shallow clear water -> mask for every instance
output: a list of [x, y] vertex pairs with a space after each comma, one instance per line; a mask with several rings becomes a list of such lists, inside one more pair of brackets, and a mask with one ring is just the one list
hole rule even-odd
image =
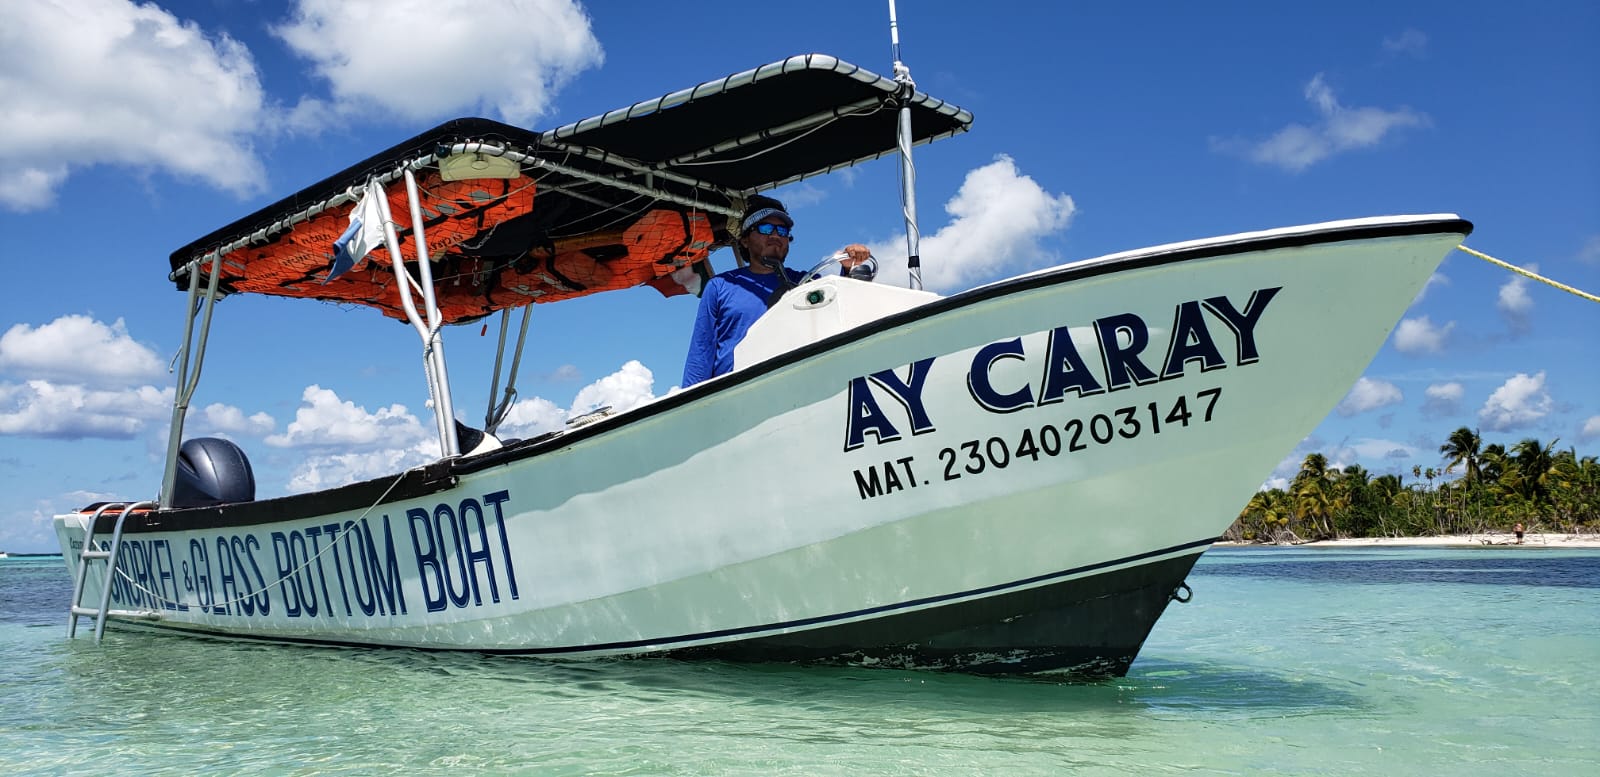
[[1600, 551], [1496, 548], [1477, 550], [1212, 549], [1189, 578], [1196, 598], [1168, 610], [1127, 678], [1091, 685], [892, 671], [640, 660], [570, 663], [446, 654], [260, 646], [110, 631], [103, 645], [64, 639], [70, 583], [60, 559], [0, 559], [0, 774], [333, 774], [479, 772], [566, 775], [1160, 774], [1589, 775], [1600, 759]]

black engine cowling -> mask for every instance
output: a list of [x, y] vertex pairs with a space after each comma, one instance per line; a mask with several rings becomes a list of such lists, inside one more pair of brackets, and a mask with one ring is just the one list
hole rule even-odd
[[253, 501], [255, 492], [255, 483], [252, 469], [244, 452], [232, 442], [218, 438], [194, 438], [186, 441], [180, 446], [172, 506], [181, 508]]

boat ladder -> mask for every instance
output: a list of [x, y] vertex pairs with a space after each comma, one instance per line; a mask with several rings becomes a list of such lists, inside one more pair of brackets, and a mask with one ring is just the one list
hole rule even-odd
[[[124, 610], [110, 608], [112, 590], [125, 520], [135, 510], [156, 508], [157, 504], [151, 501], [129, 503], [110, 503], [99, 506], [88, 520], [80, 553], [69, 617], [68, 638], [74, 638], [79, 617], [95, 616], [95, 642], [101, 641], [107, 616], [153, 620], [160, 617], [159, 612], [148, 610]], [[106, 570], [98, 607], [83, 607], [83, 597], [89, 564], [95, 561], [106, 561]], [[122, 508], [116, 519], [109, 548], [101, 551], [94, 546], [95, 529], [99, 519], [106, 511]]]

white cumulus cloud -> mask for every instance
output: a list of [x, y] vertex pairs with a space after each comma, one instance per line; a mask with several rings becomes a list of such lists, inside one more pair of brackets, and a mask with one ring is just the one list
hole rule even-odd
[[257, 437], [268, 434], [275, 428], [275, 420], [268, 414], [260, 412], [247, 416], [240, 408], [220, 403], [213, 403], [205, 407], [191, 417], [192, 428], [196, 434], [227, 434]]
[[615, 372], [580, 390], [571, 405], [571, 414], [578, 415], [607, 406], [620, 413], [646, 403], [653, 399], [653, 372], [636, 360], [630, 360]]
[[[283, 434], [268, 436], [265, 441], [274, 447], [309, 449], [291, 474], [285, 488], [292, 493], [302, 493], [395, 474], [438, 458], [440, 453], [429, 416], [427, 427], [400, 404], [371, 412], [318, 385], [306, 387], [295, 418]], [[651, 371], [634, 359], [615, 372], [578, 391], [569, 411], [544, 398], [532, 397], [515, 403], [495, 435], [503, 440], [526, 438], [565, 428], [567, 418], [607, 405], [621, 413], [653, 399]], [[219, 416], [258, 425], [272, 422], [264, 413], [248, 418], [219, 410]]]
[[396, 404], [370, 412], [348, 400], [341, 400], [334, 391], [313, 384], [305, 389], [294, 420], [288, 424], [284, 433], [265, 437], [267, 444], [276, 447], [348, 447], [377, 450], [409, 447], [430, 437], [416, 417], [402, 405]]
[[570, 413], [549, 400], [537, 396], [524, 400], [520, 400], [513, 405], [496, 431], [496, 437], [502, 440], [530, 438], [548, 432], [563, 429]]
[[1554, 402], [1545, 387], [1546, 373], [1541, 371], [1532, 376], [1522, 373], [1516, 374], [1494, 391], [1478, 413], [1480, 421], [1485, 428], [1494, 431], [1510, 431], [1532, 425], [1547, 416], [1554, 407]]
[[[503, 440], [514, 438], [528, 438], [547, 432], [564, 429], [569, 418], [591, 412], [602, 407], [610, 407], [616, 412], [623, 412], [653, 400], [653, 372], [636, 360], [630, 360], [616, 371], [579, 390], [569, 408], [564, 408], [547, 399], [536, 397], [520, 400], [514, 404], [497, 431], [497, 436]], [[570, 368], [575, 376], [577, 368]]]
[[[312, 384], [304, 390], [301, 405], [284, 433], [265, 437], [266, 443], [271, 446], [304, 450], [284, 487], [290, 493], [303, 493], [399, 473], [437, 459], [441, 451], [431, 426], [425, 430], [421, 422], [402, 405], [395, 404], [370, 412], [350, 401], [340, 399], [336, 392]], [[257, 415], [251, 423], [270, 422], [270, 418], [262, 419]]]
[[1465, 392], [1464, 386], [1456, 381], [1439, 384], [1431, 384], [1424, 389], [1425, 400], [1421, 408], [1423, 416], [1431, 419], [1456, 415], [1461, 411], [1460, 402]]
[[1580, 438], [1585, 441], [1600, 438], [1600, 414], [1586, 419], [1580, 433]]
[[[1039, 240], [1067, 229], [1076, 208], [1070, 195], [1049, 193], [1032, 178], [1019, 172], [1012, 158], [1001, 154], [994, 162], [969, 172], [956, 195], [944, 205], [952, 221], [932, 235], [923, 235], [919, 245], [925, 287], [931, 290], [952, 290], [991, 277], [1022, 259], [1037, 259]], [[879, 277], [898, 283], [907, 276], [904, 233], [890, 240], [877, 242], [869, 246], [881, 263]]]
[[572, 0], [298, 0], [289, 20], [273, 30], [329, 86], [330, 99], [307, 101], [296, 112], [303, 117], [330, 111], [342, 117], [377, 110], [413, 123], [464, 113], [492, 113], [513, 124], [526, 124], [548, 112], [554, 95], [575, 75], [604, 61], [602, 49], [580, 4]]
[[53, 514], [81, 506], [89, 502], [67, 502], [63, 500], [51, 504], [42, 501], [30, 510], [16, 510], [4, 520], [0, 520], [0, 548], [15, 552], [59, 552], [59, 546], [52, 527]]
[[1438, 353], [1443, 350], [1448, 336], [1455, 326], [1455, 321], [1448, 322], [1441, 326], [1434, 324], [1428, 315], [1415, 318], [1408, 318], [1401, 321], [1394, 332], [1394, 343], [1397, 350], [1407, 354]]
[[0, 383], [0, 435], [63, 439], [106, 438], [111, 439], [127, 439], [135, 437], [151, 422], [170, 418], [173, 390], [146, 386], [122, 390], [97, 390], [74, 384], [57, 384], [42, 380], [31, 380], [21, 384]]
[[1361, 377], [1336, 409], [1341, 416], [1350, 416], [1387, 406], [1397, 404], [1403, 401], [1403, 394], [1397, 386], [1386, 381]]
[[[1530, 279], [1524, 276], [1514, 274], [1499, 289], [1497, 297], [1496, 306], [1514, 336], [1525, 334], [1531, 329], [1529, 315], [1533, 309], [1534, 303], [1529, 293], [1529, 285]], [[1537, 272], [1538, 264], [1529, 264], [1528, 269], [1533, 272]]]
[[0, 338], [0, 370], [20, 377], [86, 384], [101, 387], [123, 386], [130, 382], [152, 380], [162, 375], [164, 366], [154, 350], [132, 339], [123, 320], [119, 318], [109, 326], [86, 315], [67, 315], [35, 328], [24, 323], [13, 325]]
[[51, 206], [57, 190], [74, 170], [93, 165], [118, 165], [199, 180], [242, 195], [259, 190], [265, 171], [250, 142], [263, 123], [263, 89], [248, 49], [225, 34], [209, 35], [194, 23], [182, 21], [154, 3], [136, 3], [125, 0], [54, 0], [4, 3], [0, 15], [0, 126], [5, 126], [5, 142], [0, 144], [0, 163], [8, 172], [0, 181], [0, 206], [23, 212]]
[[437, 443], [431, 440], [420, 440], [409, 446], [357, 452], [315, 454], [300, 460], [285, 487], [289, 493], [302, 493], [335, 487], [359, 481], [395, 475], [438, 458], [439, 450]]
[[1375, 146], [1394, 131], [1402, 128], [1427, 126], [1431, 121], [1427, 115], [1403, 106], [1392, 110], [1370, 107], [1347, 107], [1340, 104], [1322, 74], [1318, 72], [1305, 87], [1304, 96], [1319, 116], [1319, 121], [1310, 125], [1296, 123], [1288, 125], [1265, 140], [1215, 139], [1211, 143], [1215, 150], [1242, 154], [1253, 161], [1276, 166], [1292, 172], [1299, 172], [1338, 153]]

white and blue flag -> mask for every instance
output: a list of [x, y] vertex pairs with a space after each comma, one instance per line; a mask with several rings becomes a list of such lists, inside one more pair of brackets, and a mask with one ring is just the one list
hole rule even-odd
[[384, 243], [383, 217], [379, 199], [386, 196], [382, 187], [375, 179], [368, 183], [362, 196], [351, 213], [349, 227], [333, 244], [334, 256], [331, 268], [323, 283], [327, 283], [350, 269], [357, 263], [363, 260], [372, 249]]

